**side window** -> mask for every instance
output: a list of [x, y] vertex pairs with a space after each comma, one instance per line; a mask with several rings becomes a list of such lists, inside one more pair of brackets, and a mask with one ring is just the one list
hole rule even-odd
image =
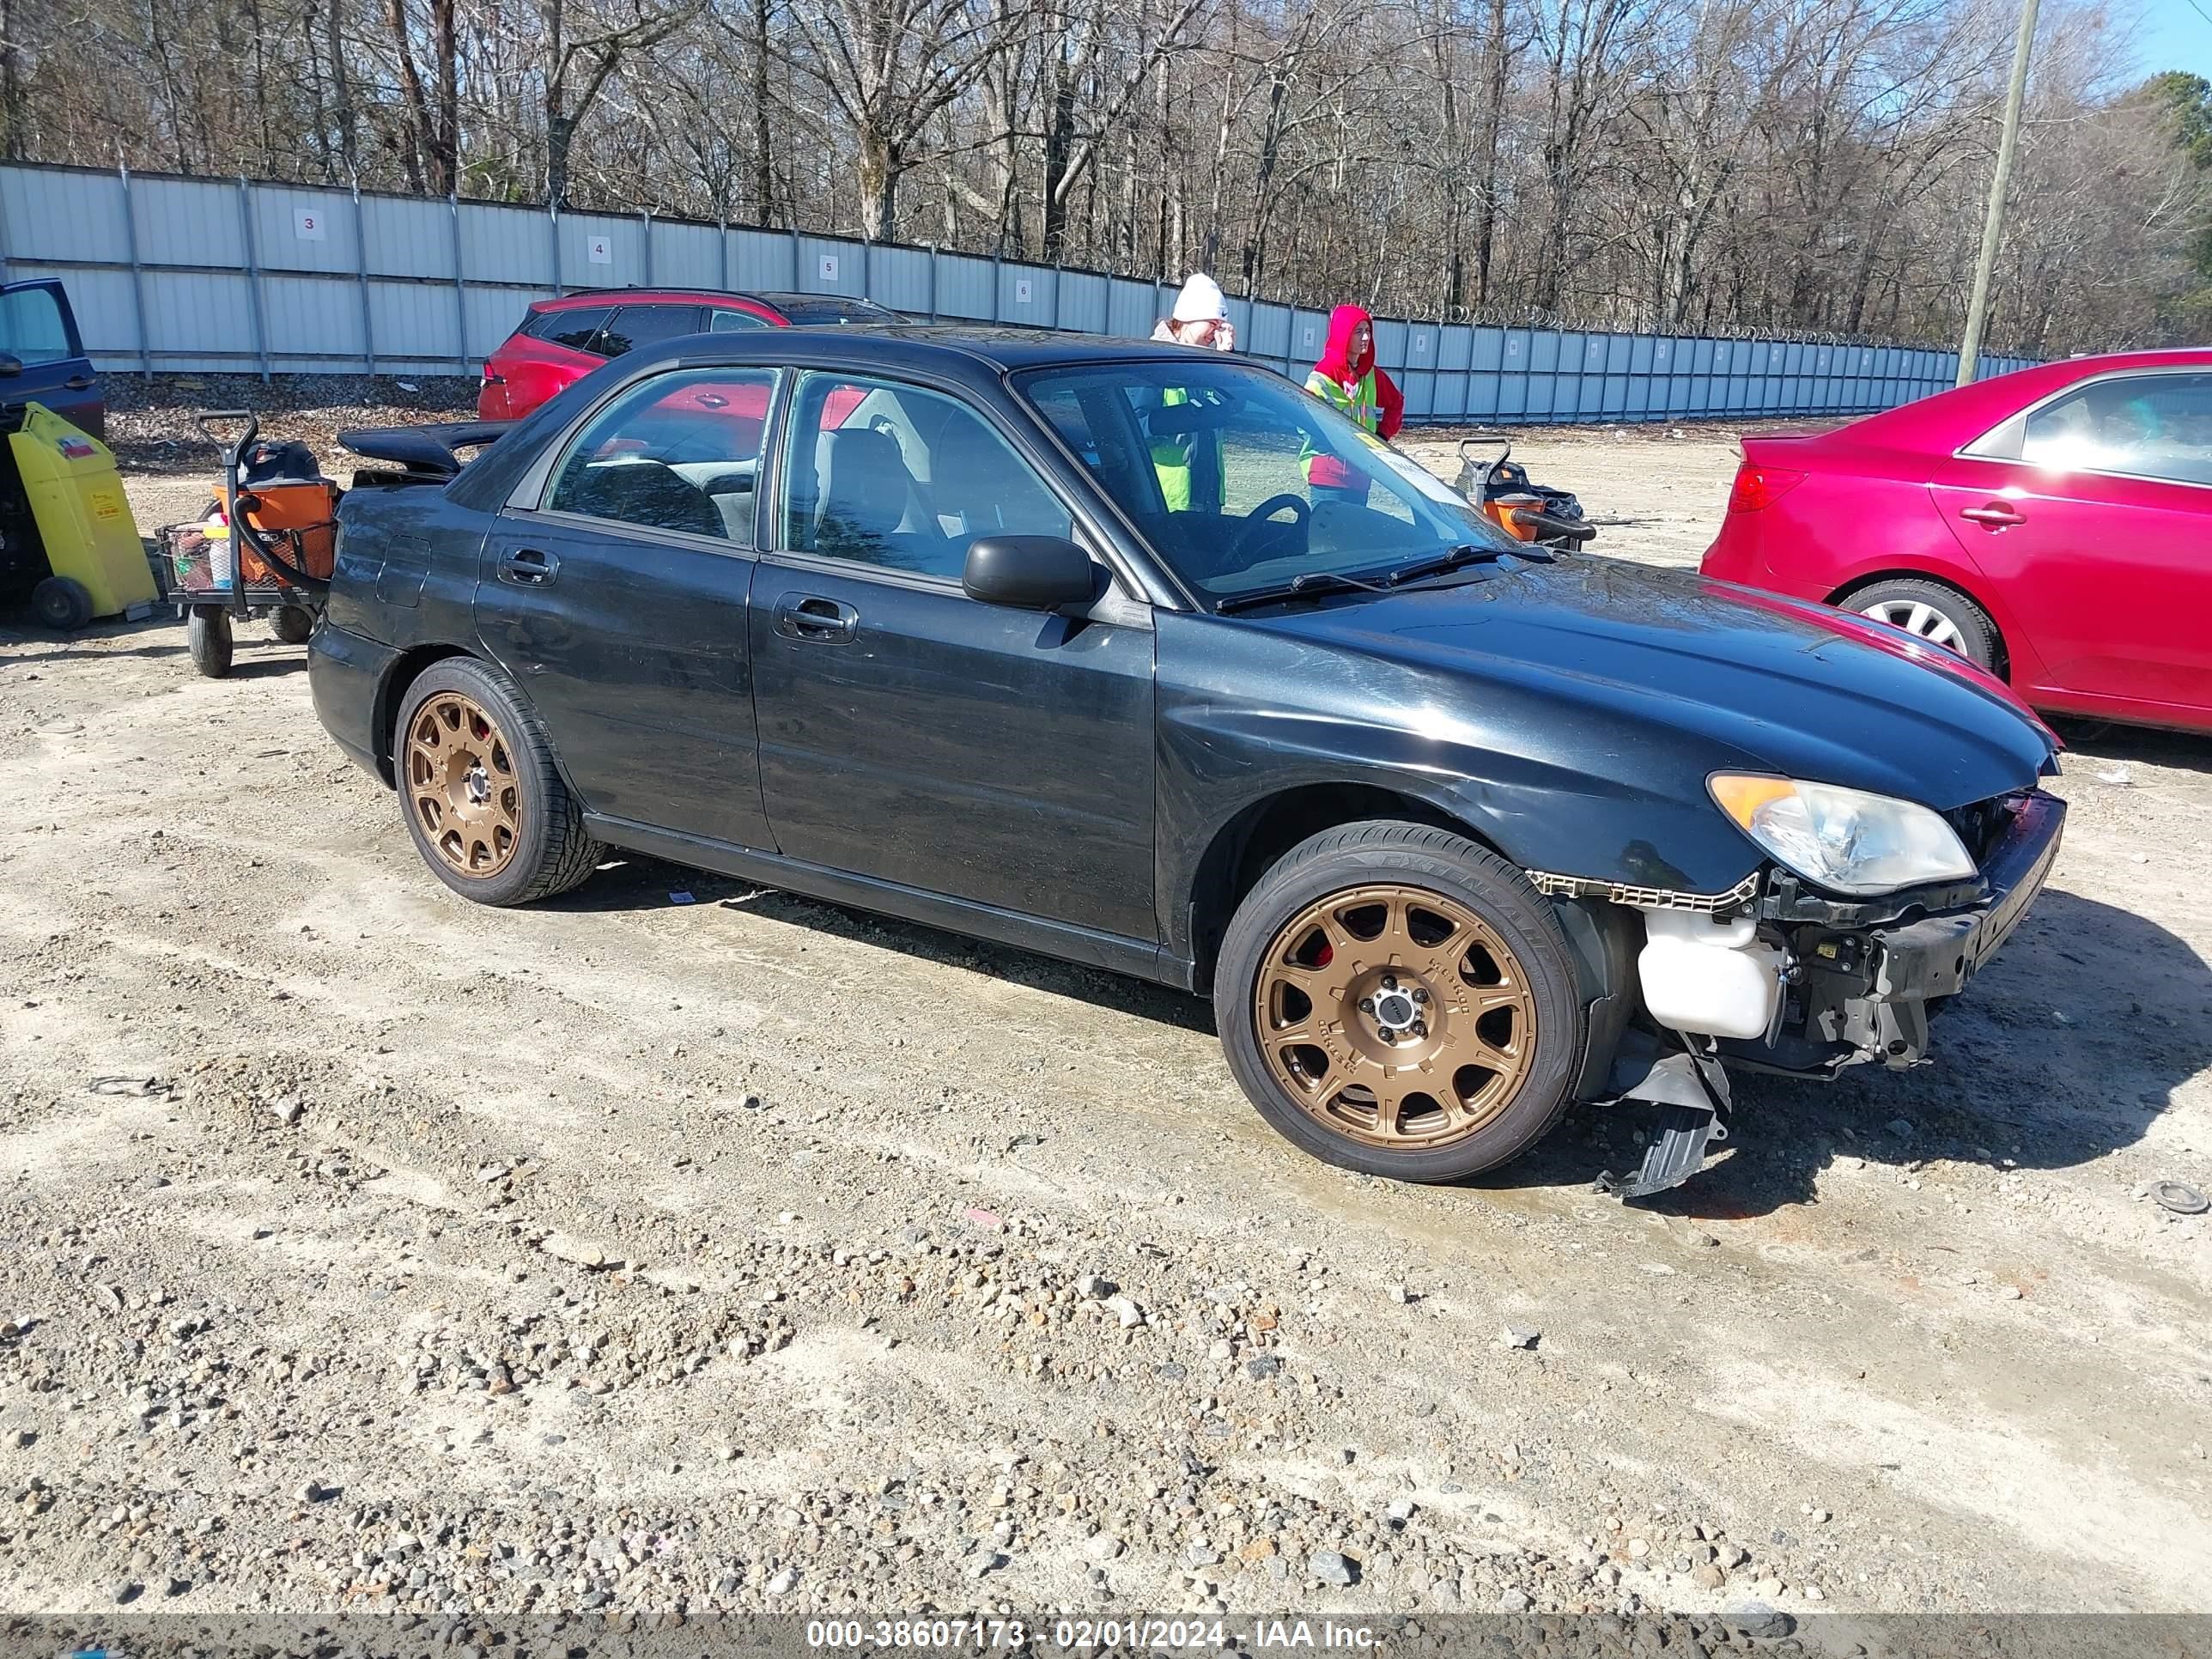
[[694, 305], [653, 304], [618, 307], [601, 335], [598, 350], [609, 358], [618, 357], [641, 345], [701, 331], [701, 307]]
[[0, 350], [14, 356], [26, 367], [63, 362], [76, 356], [58, 302], [52, 291], [44, 288], [30, 288], [0, 295]]
[[2212, 484], [2212, 374], [2165, 374], [2119, 378], [2093, 382], [2031, 414], [2026, 423], [2021, 458], [2030, 465], [2052, 469], [2106, 471], [2192, 483]]
[[777, 374], [769, 369], [718, 368], [674, 372], [643, 381], [590, 421], [572, 441], [556, 473], [544, 507], [639, 527], [713, 537], [751, 548], [759, 453]]
[[1071, 535], [1072, 519], [1034, 470], [974, 410], [954, 398], [910, 386], [812, 373], [799, 382], [789, 428], [781, 515], [782, 546], [956, 580], [962, 575], [969, 544], [980, 536], [998, 533]]
[[612, 313], [612, 307], [599, 307], [550, 311], [538, 313], [525, 329], [532, 337], [573, 349], [602, 355], [597, 338]]
[[708, 313], [708, 331], [716, 333], [767, 327], [770, 325], [766, 319], [751, 312], [731, 307], [714, 307]]

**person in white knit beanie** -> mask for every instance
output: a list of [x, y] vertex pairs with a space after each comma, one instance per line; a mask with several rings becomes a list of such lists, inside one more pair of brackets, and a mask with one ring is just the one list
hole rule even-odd
[[1158, 320], [1152, 337], [1152, 340], [1227, 351], [1235, 349], [1235, 331], [1227, 313], [1225, 300], [1216, 281], [1200, 271], [1189, 276], [1177, 295], [1170, 317]]

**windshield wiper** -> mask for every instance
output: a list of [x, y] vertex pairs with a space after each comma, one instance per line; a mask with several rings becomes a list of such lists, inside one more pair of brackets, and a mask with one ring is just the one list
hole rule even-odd
[[1505, 547], [1487, 544], [1468, 543], [1456, 545], [1441, 554], [1394, 570], [1385, 579], [1392, 586], [1447, 573], [1476, 563], [1492, 562], [1510, 555], [1540, 562], [1554, 562], [1553, 553], [1532, 544]]
[[1285, 584], [1232, 595], [1217, 601], [1215, 610], [1220, 615], [1261, 605], [1345, 591], [1389, 592], [1385, 586], [1340, 573], [1304, 573]]

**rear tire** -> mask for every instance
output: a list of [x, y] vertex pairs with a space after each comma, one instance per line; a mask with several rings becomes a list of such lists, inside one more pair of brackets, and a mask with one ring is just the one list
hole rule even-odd
[[314, 624], [313, 613], [303, 606], [285, 605], [274, 610], [270, 619], [272, 629], [278, 640], [285, 644], [298, 645], [306, 643], [312, 633]]
[[1898, 626], [1929, 643], [1950, 649], [1986, 671], [1994, 672], [1999, 658], [2000, 638], [1993, 622], [1975, 601], [1949, 584], [1929, 579], [1895, 579], [1878, 581], [1861, 588], [1836, 602], [1843, 608]]
[[194, 665], [204, 678], [224, 678], [232, 668], [234, 642], [230, 616], [222, 607], [211, 605], [197, 605], [191, 608], [186, 622], [187, 646]]
[[593, 872], [601, 850], [585, 828], [581, 807], [557, 769], [543, 723], [502, 672], [471, 658], [450, 658], [433, 664], [409, 686], [393, 734], [393, 761], [404, 821], [420, 855], [448, 888], [475, 902], [501, 907], [524, 904], [574, 888]]
[[1577, 992], [1569, 945], [1550, 906], [1512, 866], [1461, 835], [1421, 824], [1376, 820], [1322, 832], [1291, 850], [1252, 888], [1230, 923], [1216, 968], [1214, 997], [1218, 1025], [1231, 1072], [1264, 1118], [1288, 1139], [1322, 1160], [1366, 1173], [1425, 1183], [1458, 1180], [1510, 1160], [1546, 1133], [1565, 1110], [1583, 1042], [1584, 1014]]
[[33, 590], [32, 603], [34, 615], [42, 626], [61, 632], [74, 632], [82, 628], [93, 618], [93, 602], [88, 589], [72, 578], [51, 576], [40, 581]]

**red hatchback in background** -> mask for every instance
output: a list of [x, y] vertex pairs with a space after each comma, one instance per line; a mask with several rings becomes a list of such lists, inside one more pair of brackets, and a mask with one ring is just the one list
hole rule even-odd
[[2212, 349], [2084, 357], [2013, 373], [1808, 436], [1747, 436], [1724, 522], [1701, 568], [1711, 577], [1852, 609], [1955, 651], [2008, 680], [2023, 699], [2041, 710], [2212, 732]]
[[896, 313], [868, 301], [835, 295], [784, 293], [732, 293], [710, 290], [626, 289], [580, 291], [533, 303], [521, 324], [487, 361], [479, 394], [479, 419], [520, 419], [607, 361], [643, 344], [688, 334], [767, 327], [892, 324], [903, 320]]

